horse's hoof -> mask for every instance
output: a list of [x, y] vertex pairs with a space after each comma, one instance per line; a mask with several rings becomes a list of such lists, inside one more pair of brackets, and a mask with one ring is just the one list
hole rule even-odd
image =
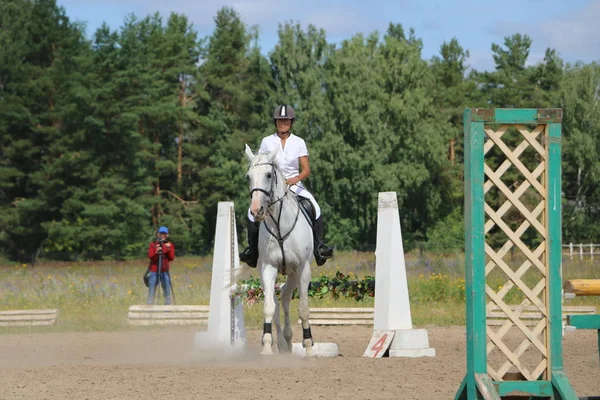
[[274, 354], [274, 353], [271, 348], [266, 348], [262, 350], [260, 354], [263, 356], [273, 356]]

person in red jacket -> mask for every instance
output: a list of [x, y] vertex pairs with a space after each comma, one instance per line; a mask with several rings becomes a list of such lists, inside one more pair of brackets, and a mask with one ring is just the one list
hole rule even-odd
[[165, 305], [171, 304], [171, 296], [172, 290], [169, 272], [170, 266], [170, 262], [174, 260], [175, 256], [175, 247], [173, 243], [168, 240], [169, 231], [167, 227], [161, 226], [158, 230], [156, 241], [151, 242], [148, 251], [148, 257], [150, 261], [149, 290], [147, 304], [153, 304], [157, 285], [157, 280], [160, 280], [164, 295]]

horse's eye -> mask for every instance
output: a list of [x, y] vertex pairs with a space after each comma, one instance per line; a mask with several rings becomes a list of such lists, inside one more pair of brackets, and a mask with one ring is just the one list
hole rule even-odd
[[250, 177], [247, 173], [246, 178], [247, 179], [245, 180], [250, 181]]
[[267, 175], [267, 179], [271, 179], [272, 175], [271, 173], [267, 173], [266, 177]]

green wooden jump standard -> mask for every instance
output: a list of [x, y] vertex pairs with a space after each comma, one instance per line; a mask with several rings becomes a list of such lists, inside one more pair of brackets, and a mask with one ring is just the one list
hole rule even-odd
[[[577, 396], [563, 370], [562, 331], [561, 262], [561, 109], [466, 109], [464, 113], [465, 185], [465, 226], [467, 353], [467, 373], [454, 399], [500, 399], [515, 395], [530, 399], [550, 398], [557, 400], [577, 400]], [[507, 322], [497, 330], [487, 323], [487, 311], [493, 307], [499, 308], [506, 314]], [[534, 306], [543, 315], [537, 326], [529, 327], [519, 318], [524, 309]], [[502, 230], [508, 239], [501, 248], [485, 243], [491, 229]], [[490, 287], [486, 279], [491, 270], [506, 275], [508, 279], [503, 286]], [[512, 247], [527, 258], [518, 268], [513, 264], [517, 261], [504, 259]], [[512, 290], [518, 290], [523, 299], [516, 307], [506, 303], [506, 294]], [[495, 196], [494, 201], [506, 200], [499, 206], [486, 202], [485, 196], [493, 186], [504, 196]], [[522, 223], [515, 229], [514, 213], [509, 224], [501, 218], [509, 209], [522, 215]], [[511, 166], [521, 174], [521, 179], [513, 185], [505, 182], [514, 174], [500, 178]], [[488, 164], [485, 156], [494, 147], [506, 157], [494, 158], [499, 165]], [[531, 240], [522, 241], [520, 236], [529, 230], [541, 238], [534, 249]], [[511, 149], [505, 138], [516, 133], [521, 141]], [[538, 283], [531, 288], [531, 275], [540, 277]], [[499, 367], [490, 365], [492, 353], [495, 361], [502, 360]], [[525, 166], [533, 161], [540, 161], [536, 168]], [[526, 338], [515, 348], [515, 338]], [[539, 205], [531, 206], [532, 198], [539, 199]], [[519, 160], [519, 155], [529, 155], [524, 161]], [[525, 194], [527, 201], [521, 202], [520, 197]], [[507, 333], [512, 329], [517, 332], [511, 336]], [[524, 277], [526, 271], [529, 276], [526, 284]]]

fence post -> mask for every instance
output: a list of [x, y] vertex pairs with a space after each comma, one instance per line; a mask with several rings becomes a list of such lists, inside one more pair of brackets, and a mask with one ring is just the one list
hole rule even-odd
[[574, 243], [570, 242], [569, 247], [570, 251], [569, 255], [570, 260], [572, 260], [573, 252], [573, 244]]
[[590, 253], [591, 261], [593, 261], [594, 255], [594, 247], [593, 243], [590, 243]]

